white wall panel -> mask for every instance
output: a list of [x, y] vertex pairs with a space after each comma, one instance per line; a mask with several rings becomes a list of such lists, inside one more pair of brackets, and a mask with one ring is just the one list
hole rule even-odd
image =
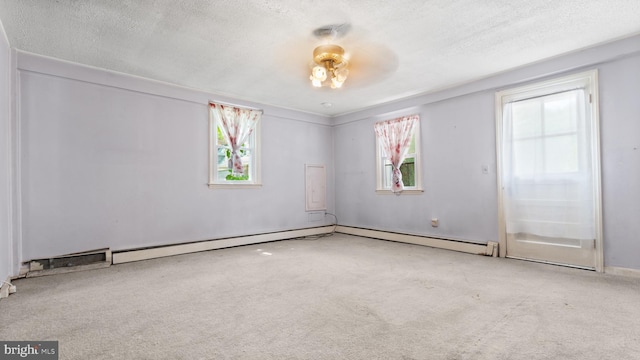
[[12, 221], [11, 180], [12, 173], [11, 146], [11, 51], [1, 22], [0, 25], [0, 282], [5, 280], [11, 274], [12, 260], [12, 241], [11, 225]]
[[[28, 66], [20, 67], [20, 104], [22, 180], [23, 260], [107, 247], [115, 250], [202, 240], [323, 225], [324, 222], [310, 224], [304, 206], [304, 163], [328, 163], [332, 161], [331, 128], [310, 115], [266, 107], [262, 120], [263, 187], [255, 189], [211, 189], [207, 188], [208, 170], [208, 122], [207, 99], [218, 99], [213, 96], [173, 88], [167, 85], [109, 73], [107, 84], [98, 83], [102, 71], [22, 53], [21, 58]], [[60, 66], [65, 69], [64, 77], [58, 76]]]
[[324, 165], [315, 165], [305, 164], [305, 211], [313, 211], [326, 210], [326, 170]]

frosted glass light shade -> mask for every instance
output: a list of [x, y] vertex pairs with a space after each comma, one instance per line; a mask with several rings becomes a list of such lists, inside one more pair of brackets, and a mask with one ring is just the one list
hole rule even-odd
[[327, 73], [326, 69], [322, 66], [317, 66], [313, 67], [312, 72], [310, 79], [313, 81], [314, 80], [318, 80], [321, 82], [326, 80], [327, 78]]

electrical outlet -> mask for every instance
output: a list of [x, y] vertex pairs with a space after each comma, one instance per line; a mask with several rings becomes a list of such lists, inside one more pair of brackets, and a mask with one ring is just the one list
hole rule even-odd
[[438, 227], [439, 223], [439, 220], [436, 218], [432, 218], [431, 221], [431, 226], [434, 227]]

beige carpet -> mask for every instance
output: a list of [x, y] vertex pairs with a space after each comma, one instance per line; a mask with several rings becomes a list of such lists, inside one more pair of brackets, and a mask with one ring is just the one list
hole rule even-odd
[[289, 240], [112, 266], [107, 269], [17, 280], [18, 293], [0, 301], [0, 340], [59, 340], [60, 359], [488, 359], [640, 359], [640, 280], [529, 262], [472, 255], [431, 248], [342, 235], [313, 240]]

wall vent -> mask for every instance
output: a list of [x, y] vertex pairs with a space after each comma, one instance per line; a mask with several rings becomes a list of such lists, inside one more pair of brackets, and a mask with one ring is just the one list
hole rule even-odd
[[101, 249], [49, 258], [38, 259], [28, 262], [28, 271], [25, 277], [32, 277], [50, 275], [108, 267], [112, 264], [112, 254], [110, 249]]

